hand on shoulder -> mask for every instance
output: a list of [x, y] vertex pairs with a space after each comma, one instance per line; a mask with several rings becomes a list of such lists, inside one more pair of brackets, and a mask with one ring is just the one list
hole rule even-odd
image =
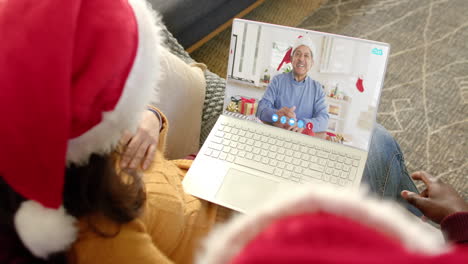
[[143, 170], [147, 169], [150, 165], [154, 158], [159, 140], [160, 126], [160, 120], [152, 111], [145, 111], [143, 117], [135, 134], [131, 134], [128, 130], [121, 138], [120, 143], [125, 147], [122, 155], [121, 164], [120, 164], [122, 168], [129, 168], [134, 169], [141, 165]]

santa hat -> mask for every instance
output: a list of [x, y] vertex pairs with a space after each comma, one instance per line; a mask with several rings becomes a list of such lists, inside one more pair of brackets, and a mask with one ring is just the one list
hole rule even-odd
[[62, 207], [65, 163], [85, 164], [92, 153], [102, 154], [110, 152], [117, 144], [124, 130], [134, 131], [139, 121], [139, 117], [154, 96], [159, 70], [158, 55], [161, 43], [160, 29], [156, 24], [156, 14], [144, 0], [11, 0], [0, 2], [0, 30], [2, 37], [0, 45], [0, 121], [2, 125], [0, 141], [0, 175], [17, 192], [28, 200], [19, 207], [14, 220], [17, 232], [26, 247], [36, 256], [46, 258], [49, 254], [65, 250], [76, 237], [75, 221]]
[[294, 54], [294, 51], [300, 46], [305, 46], [309, 48], [312, 53], [312, 56], [315, 56], [315, 47], [313, 44], [311, 39], [307, 35], [305, 36], [300, 35], [295, 41], [295, 42], [292, 48], [292, 54]]
[[362, 191], [358, 192], [347, 189], [340, 189], [325, 185], [311, 185], [294, 192], [281, 194], [251, 215], [241, 215], [224, 225], [219, 226], [210, 234], [197, 258], [197, 263], [210, 264], [233, 263], [233, 264], [286, 263], [412, 263], [455, 263], [468, 257], [468, 251], [446, 244], [440, 231], [410, 214], [404, 209], [393, 202], [380, 200], [368, 196]]
[[295, 50], [300, 46], [305, 46], [309, 48], [312, 54], [312, 58], [314, 58], [315, 54], [315, 48], [311, 40], [308, 36], [305, 36], [299, 35], [296, 39], [293, 46], [292, 47], [288, 49], [283, 58], [277, 69], [278, 72], [281, 69], [282, 65], [286, 63], [291, 63], [292, 59], [292, 55], [293, 55]]

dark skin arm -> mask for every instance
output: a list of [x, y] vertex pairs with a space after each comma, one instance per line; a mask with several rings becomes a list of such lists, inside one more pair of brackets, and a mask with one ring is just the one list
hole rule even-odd
[[425, 184], [426, 188], [420, 195], [406, 190], [401, 193], [402, 197], [421, 211], [429, 219], [439, 224], [445, 217], [458, 212], [468, 212], [468, 203], [464, 201], [464, 200], [453, 187], [439, 180], [434, 178], [426, 172], [416, 172], [411, 175], [412, 178], [417, 181], [421, 181]]

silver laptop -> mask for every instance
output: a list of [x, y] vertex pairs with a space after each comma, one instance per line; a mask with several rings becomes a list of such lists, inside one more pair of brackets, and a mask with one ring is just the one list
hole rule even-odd
[[384, 43], [245, 20], [237, 19], [233, 22], [223, 111], [183, 181], [185, 191], [195, 196], [247, 214], [280, 191], [293, 191], [301, 184], [330, 184], [351, 188], [358, 188], [361, 181], [374, 125], [390, 47]]

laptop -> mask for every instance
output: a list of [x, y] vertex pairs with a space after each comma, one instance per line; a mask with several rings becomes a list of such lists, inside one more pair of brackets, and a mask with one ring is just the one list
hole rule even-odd
[[347, 188], [359, 188], [366, 162], [390, 49], [389, 44], [343, 36], [240, 19], [234, 19], [232, 28], [223, 112], [211, 131], [183, 181], [184, 190], [197, 197], [248, 214], [268, 199], [281, 192], [292, 192], [301, 184], [330, 184]]

